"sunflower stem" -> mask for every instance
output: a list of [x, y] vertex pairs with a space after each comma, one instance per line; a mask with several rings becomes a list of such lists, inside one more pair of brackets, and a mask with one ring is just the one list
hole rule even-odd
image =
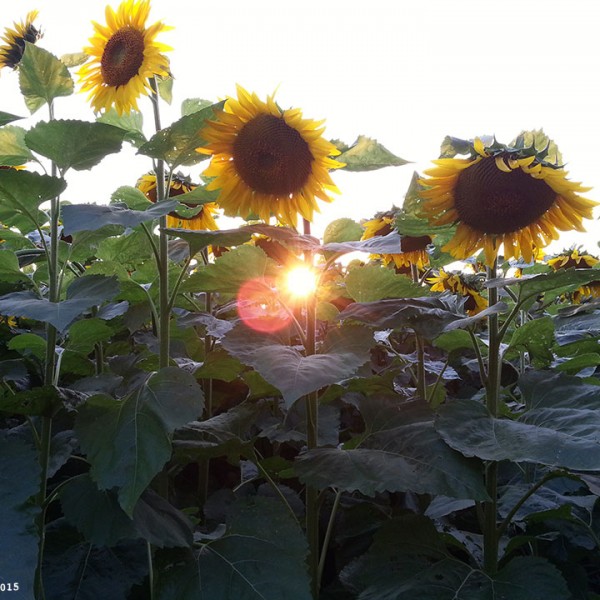
[[[498, 463], [494, 461], [489, 461], [486, 466], [485, 475], [487, 493], [490, 498], [484, 505], [484, 571], [492, 577], [497, 571], [498, 561], [498, 549], [499, 535], [497, 525], [497, 495]], [[497, 418], [498, 412], [501, 366], [498, 314], [489, 314], [488, 321], [489, 348], [488, 352], [486, 386], [486, 405], [493, 418]], [[489, 287], [489, 306], [493, 307], [498, 301], [498, 287]], [[488, 282], [496, 277], [497, 269], [497, 258], [491, 267], [487, 267], [487, 276]]]
[[[169, 286], [168, 275], [168, 237], [165, 231], [167, 227], [167, 216], [160, 217], [159, 234], [158, 261], [159, 285], [159, 322], [158, 326], [159, 348], [159, 368], [166, 368], [169, 364], [170, 334]], [[167, 194], [165, 187], [165, 174], [164, 161], [160, 158], [155, 164], [157, 203], [167, 200]], [[156, 80], [153, 76], [149, 81], [152, 91], [151, 95], [156, 133], [161, 130], [158, 89]]]

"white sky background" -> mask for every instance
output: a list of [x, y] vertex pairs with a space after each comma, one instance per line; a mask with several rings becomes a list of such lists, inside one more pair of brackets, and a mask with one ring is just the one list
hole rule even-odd
[[[326, 136], [352, 143], [360, 133], [376, 138], [394, 153], [415, 163], [368, 173], [335, 173], [334, 178], [343, 193], [330, 205], [323, 204], [312, 230], [319, 235], [329, 221], [344, 216], [359, 220], [401, 203], [414, 170], [423, 171], [436, 156], [445, 135], [467, 138], [494, 133], [499, 141], [508, 143], [523, 129], [541, 128], [558, 143], [572, 178], [594, 188], [587, 196], [600, 202], [600, 52], [598, 46], [600, 4], [593, 0], [545, 1], [431, 0], [309, 1], [233, 0], [204, 2], [200, 0], [152, 0], [150, 23], [161, 20], [175, 28], [158, 38], [175, 49], [169, 54], [175, 79], [173, 106], [163, 105], [163, 127], [179, 117], [181, 101], [192, 96], [216, 100], [235, 93], [236, 81], [263, 98], [279, 86], [276, 98], [281, 107], [302, 107], [305, 118], [326, 119]], [[36, 24], [45, 32], [39, 45], [57, 55], [80, 51], [93, 32], [90, 20], [104, 23], [105, 0], [46, 0], [9, 2], [3, 1], [0, 29], [10, 25], [34, 8], [40, 11]], [[64, 198], [72, 202], [107, 202], [113, 190], [122, 185], [132, 185], [150, 166], [148, 160], [131, 152], [108, 158], [91, 172], [70, 173]], [[4, 70], [0, 79], [0, 110], [28, 115], [18, 91], [18, 74]], [[82, 93], [56, 102], [56, 118], [94, 119]], [[588, 234], [566, 234], [551, 249], [557, 251], [575, 242], [596, 253], [600, 230], [597, 221], [586, 222]], [[153, 123], [149, 99], [140, 101], [148, 136]], [[208, 162], [188, 170], [195, 181]], [[44, 107], [32, 119], [48, 118]], [[15, 122], [27, 128], [34, 121]]]

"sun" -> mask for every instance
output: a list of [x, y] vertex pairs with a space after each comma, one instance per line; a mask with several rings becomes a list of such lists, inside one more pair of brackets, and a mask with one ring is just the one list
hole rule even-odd
[[98, 112], [114, 107], [119, 114], [138, 109], [137, 99], [142, 95], [147, 95], [151, 93], [150, 79], [156, 75], [169, 76], [169, 60], [161, 53], [172, 48], [156, 41], [157, 34], [171, 28], [159, 22], [147, 27], [146, 22], [149, 16], [150, 4], [149, 0], [126, 0], [121, 3], [116, 12], [108, 5], [105, 12], [106, 26], [93, 22], [95, 32], [89, 41], [91, 45], [83, 50], [92, 58], [78, 72], [82, 86], [80, 91], [89, 92], [88, 98], [94, 110]]
[[456, 233], [443, 249], [459, 259], [468, 258], [482, 248], [485, 252], [485, 263], [492, 267], [502, 245], [504, 259], [523, 257], [526, 262], [532, 261], [537, 251], [559, 237], [558, 231], [584, 230], [582, 220], [592, 218], [592, 211], [596, 203], [579, 195], [590, 189], [567, 179], [568, 174], [560, 164], [557, 149], [551, 157], [548, 152], [553, 143], [548, 139], [546, 146], [540, 150], [536, 145], [536, 138], [541, 132], [533, 132], [529, 137], [523, 133], [509, 147], [491, 139], [487, 144], [478, 138], [471, 142], [464, 142], [470, 149], [470, 156], [466, 158], [445, 157], [434, 161], [435, 167], [426, 171], [420, 182], [424, 189], [420, 192], [423, 214], [432, 225], [457, 224]]
[[298, 215], [311, 222], [314, 211], [318, 211], [317, 199], [327, 202], [333, 201], [329, 193], [340, 193], [328, 171], [345, 166], [331, 157], [340, 153], [334, 145], [323, 138], [322, 122], [303, 118], [301, 110], [296, 108], [281, 110], [271, 95], [266, 102], [237, 85], [238, 98], [228, 98], [223, 111], [219, 112], [215, 120], [209, 122], [199, 136], [207, 143], [196, 150], [201, 153], [212, 155], [211, 163], [203, 175], [214, 178], [208, 185], [209, 190], [221, 190], [217, 201], [227, 216], [240, 216], [245, 219], [258, 218], [268, 222], [273, 214], [281, 224], [296, 226]]
[[317, 276], [315, 272], [307, 266], [299, 265], [287, 271], [285, 278], [285, 290], [292, 296], [296, 298], [304, 298], [309, 296], [314, 293], [317, 287]]

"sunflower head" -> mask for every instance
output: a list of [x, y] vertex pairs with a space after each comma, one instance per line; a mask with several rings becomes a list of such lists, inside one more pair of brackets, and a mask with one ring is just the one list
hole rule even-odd
[[172, 48], [156, 41], [157, 34], [170, 28], [160, 22], [146, 27], [150, 9], [150, 0], [124, 0], [115, 12], [110, 6], [106, 8], [106, 26], [93, 22], [95, 33], [89, 40], [90, 46], [83, 49], [92, 58], [78, 70], [83, 92], [89, 92], [88, 98], [95, 111], [107, 110], [113, 106], [119, 114], [133, 110], [138, 110], [137, 99], [140, 95], [148, 95], [151, 91], [150, 80], [155, 76], [169, 76], [169, 60], [161, 53]]
[[573, 268], [578, 269], [591, 268], [599, 262], [600, 262], [598, 258], [584, 252], [580, 252], [579, 248], [572, 248], [548, 260], [547, 264], [555, 270]]
[[344, 166], [330, 157], [340, 154], [335, 146], [322, 137], [323, 130], [322, 123], [303, 118], [300, 109], [281, 110], [271, 95], [266, 102], [237, 85], [238, 98], [229, 97], [216, 119], [208, 122], [199, 136], [207, 143], [196, 150], [202, 153], [212, 155], [212, 161], [203, 174], [213, 178], [207, 189], [220, 190], [218, 202], [227, 215], [248, 218], [253, 214], [267, 222], [273, 214], [280, 223], [296, 226], [298, 214], [310, 222], [317, 207], [316, 199], [331, 202], [330, 192], [340, 193], [329, 175], [329, 170]]
[[0, 68], [5, 67], [16, 68], [21, 60], [25, 49], [25, 42], [36, 43], [42, 36], [42, 32], [32, 24], [39, 12], [35, 10], [28, 13], [24, 22], [15, 23], [13, 28], [6, 28], [2, 37], [3, 44], [0, 45]]
[[[487, 265], [492, 266], [503, 243], [505, 259], [522, 257], [527, 262], [531, 262], [536, 248], [541, 249], [558, 237], [558, 230], [583, 230], [582, 219], [591, 217], [595, 202], [581, 197], [580, 193], [589, 190], [578, 183], [568, 180], [555, 145], [542, 132], [522, 133], [509, 147], [492, 139], [477, 138], [473, 141], [453, 140], [454, 154], [446, 148], [445, 156], [435, 161], [435, 167], [425, 172], [426, 177], [420, 180], [423, 215], [434, 225], [457, 224], [456, 233], [443, 249], [460, 259], [466, 258], [483, 248]], [[468, 156], [462, 159], [454, 156], [459, 152]], [[546, 141], [540, 148], [540, 140]]]
[[[427, 250], [432, 241], [431, 237], [426, 235], [422, 236], [417, 236], [401, 235], [400, 246], [401, 252], [392, 254], [385, 254], [381, 255], [384, 264], [386, 265], [393, 263], [397, 271], [402, 271], [407, 268], [410, 268], [411, 264], [416, 265], [420, 270], [429, 264], [429, 255]], [[373, 219], [363, 223], [362, 225], [365, 231], [361, 239], [364, 240], [380, 236], [384, 236], [395, 230], [395, 225], [397, 217], [396, 211], [390, 211], [376, 215]]]
[[431, 291], [436, 292], [449, 292], [462, 296], [465, 300], [464, 308], [467, 313], [472, 316], [479, 313], [486, 308], [488, 304], [486, 299], [481, 295], [481, 287], [479, 278], [475, 276], [470, 277], [462, 273], [456, 272], [447, 272], [443, 269], [440, 269], [437, 275], [427, 278], [427, 282], [431, 284]]
[[[194, 230], [217, 230], [218, 226], [215, 220], [215, 214], [217, 213], [218, 207], [216, 203], [206, 203], [198, 207], [195, 205], [182, 203], [190, 209], [185, 215], [177, 211], [172, 211], [167, 217], [167, 227]], [[171, 178], [169, 192], [169, 199], [190, 192], [196, 188], [198, 184], [193, 184], [189, 178], [177, 172]], [[152, 173], [141, 176], [137, 181], [136, 186], [152, 203], [156, 203], [157, 199], [157, 179], [155, 174]]]

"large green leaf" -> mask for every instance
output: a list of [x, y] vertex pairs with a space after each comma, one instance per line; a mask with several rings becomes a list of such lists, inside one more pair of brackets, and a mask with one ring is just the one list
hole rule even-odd
[[206, 121], [215, 117], [215, 111], [223, 108], [224, 102], [219, 102], [184, 116], [170, 126], [159, 131], [147, 142], [140, 147], [138, 153], [157, 159], [163, 159], [173, 169], [181, 165], [190, 166], [208, 158], [205, 154], [198, 153], [196, 149], [206, 143], [201, 137], [201, 131]]
[[16, 254], [9, 250], [0, 250], [0, 281], [10, 282], [8, 283], [25, 282], [30, 283], [29, 277], [21, 271], [18, 258]]
[[[578, 408], [573, 406], [565, 407], [561, 397], [564, 392], [558, 385], [556, 401], [547, 402], [548, 396], [534, 408], [526, 411], [515, 420], [493, 417], [482, 403], [476, 400], [456, 399], [441, 406], [435, 426], [447, 444], [467, 456], [475, 456], [486, 460], [526, 462], [539, 463], [553, 467], [563, 467], [577, 470], [600, 471], [600, 414], [596, 408]], [[600, 403], [600, 388], [596, 387], [596, 397]]]
[[138, 148], [147, 141], [143, 131], [143, 115], [139, 112], [133, 111], [119, 115], [115, 109], [111, 106], [110, 110], [103, 112], [97, 119], [98, 122], [107, 124], [121, 129], [125, 131], [124, 139], [133, 145]]
[[487, 498], [480, 463], [466, 459], [446, 445], [434, 428], [432, 411], [406, 405], [399, 411], [397, 403], [372, 395], [361, 402], [360, 407], [364, 412], [366, 432], [359, 448], [350, 449], [332, 448], [320, 448], [303, 453], [295, 462], [294, 468], [303, 482], [322, 489], [332, 486], [352, 492], [356, 491], [371, 496], [384, 491], [412, 491], [418, 493], [442, 494], [449, 497], [482, 500]]
[[345, 279], [346, 291], [357, 302], [371, 302], [388, 298], [408, 298], [428, 296], [428, 288], [416, 284], [407, 276], [395, 273], [392, 269], [385, 268], [378, 265], [367, 265], [362, 267], [355, 267], [350, 270]]
[[41, 472], [36, 450], [33, 446], [15, 436], [8, 436], [3, 430], [0, 435], [0, 513], [0, 582], [18, 582], [21, 588], [16, 596], [26, 598], [33, 597], [34, 578], [38, 555], [38, 537], [36, 521], [41, 509], [28, 502], [29, 498], [39, 492]]
[[74, 281], [68, 288], [66, 300], [54, 303], [39, 297], [32, 292], [17, 292], [0, 297], [0, 314], [11, 316], [25, 317], [52, 324], [60, 331], [64, 331], [74, 319], [88, 309], [114, 297], [119, 292], [119, 285], [116, 278], [97, 275], [87, 275]]
[[242, 285], [250, 280], [257, 280], [261, 281], [276, 274], [276, 266], [274, 261], [267, 257], [263, 250], [255, 246], [242, 245], [220, 256], [214, 263], [200, 267], [188, 278], [180, 288], [182, 292], [190, 291], [195, 292], [222, 292], [237, 293]]
[[[16, 211], [28, 215], [36, 215], [39, 205], [44, 202], [60, 195], [66, 187], [66, 182], [62, 179], [21, 170], [0, 170], [0, 204], [12, 211]], [[41, 226], [44, 223], [39, 223], [33, 218], [32, 222]]]
[[342, 154], [335, 159], [345, 163], [345, 169], [351, 171], [369, 171], [391, 166], [399, 166], [407, 164], [409, 162], [395, 155], [376, 140], [360, 134], [354, 143], [348, 148], [342, 147]]
[[58, 97], [72, 95], [74, 88], [74, 84], [67, 68], [58, 58], [42, 48], [25, 41], [25, 51], [19, 65], [19, 79], [21, 91], [24, 97], [26, 105], [32, 114], [45, 104], [51, 102]]
[[121, 148], [125, 133], [123, 129], [102, 123], [73, 120], [55, 120], [48, 122], [39, 122], [26, 134], [25, 139], [28, 147], [35, 152], [50, 159], [64, 172], [71, 168], [78, 170], [89, 170], [109, 154], [118, 152]]
[[323, 234], [323, 244], [353, 241], [359, 241], [364, 233], [364, 229], [355, 221], [349, 218], [339, 218], [329, 223], [326, 227]]
[[91, 475], [101, 489], [118, 488], [119, 503], [128, 515], [132, 515], [137, 502], [143, 492], [171, 455], [171, 435], [174, 429], [197, 418], [202, 412], [204, 403], [202, 391], [192, 375], [175, 367], [167, 367], [150, 376], [140, 387], [122, 400], [116, 400], [106, 395], [92, 396], [80, 410], [76, 424], [76, 432], [92, 466]]
[[73, 599], [90, 600], [98, 598], [109, 598], [113, 600], [127, 600], [132, 586], [141, 584], [148, 573], [147, 546], [142, 540], [122, 542], [111, 548], [95, 545], [82, 539], [74, 529], [68, 526], [62, 518], [48, 525], [44, 565], [44, 584], [46, 600], [58, 600]]
[[30, 150], [25, 143], [25, 136], [26, 130], [20, 127], [14, 126], [6, 126], [0, 128], [0, 165], [5, 166], [19, 166], [23, 165], [34, 158]]
[[86, 204], [68, 205], [63, 207], [62, 214], [65, 236], [81, 231], [94, 231], [108, 225], [120, 225], [133, 228], [142, 223], [156, 219], [169, 213], [177, 206], [178, 202], [174, 200], [154, 204], [150, 204], [146, 210], [133, 210], [115, 205], [104, 205]]
[[343, 253], [354, 252], [358, 251], [375, 254], [396, 254], [401, 252], [401, 237], [397, 232], [393, 231], [384, 236], [377, 236], [363, 240], [353, 241], [340, 241], [325, 243], [322, 248], [328, 252]]
[[518, 357], [520, 351], [527, 351], [532, 365], [536, 367], [545, 367], [549, 366], [554, 357], [551, 349], [555, 342], [554, 335], [554, 325], [551, 317], [544, 317], [526, 322], [515, 330], [511, 337], [509, 347], [506, 352], [505, 357], [509, 359]]
[[209, 541], [194, 553], [193, 559], [169, 569], [159, 583], [158, 600], [280, 600], [284, 598], [291, 600], [310, 600], [309, 579], [305, 564], [307, 545], [301, 529], [278, 500], [257, 497], [238, 501], [230, 511], [225, 535], [213, 541]]
[[295, 401], [304, 395], [331, 384], [338, 383], [354, 375], [358, 368], [370, 360], [370, 349], [374, 342], [370, 331], [360, 326], [343, 326], [330, 332], [320, 353], [309, 356], [305, 356], [276, 337], [258, 333], [240, 323], [222, 339], [222, 344], [229, 353], [243, 363], [253, 367], [268, 382], [280, 390], [287, 407], [291, 406]]

